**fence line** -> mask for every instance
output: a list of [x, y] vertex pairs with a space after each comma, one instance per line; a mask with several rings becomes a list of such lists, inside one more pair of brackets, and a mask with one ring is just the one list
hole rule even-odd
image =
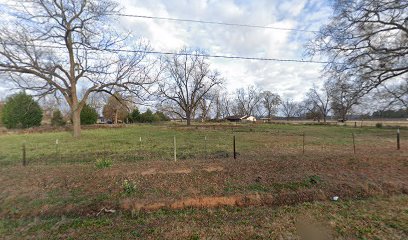
[[[244, 131], [236, 128], [233, 132], [190, 132], [186, 135], [176, 134], [166, 135], [154, 134], [135, 137], [133, 141], [128, 139], [122, 138], [107, 139], [101, 142], [89, 143], [89, 146], [77, 146], [75, 141], [67, 141], [55, 139], [53, 143], [27, 141], [19, 146], [20, 150], [16, 151], [11, 148], [9, 152], [4, 147], [0, 147], [0, 166], [21, 164], [23, 165], [65, 163], [94, 163], [97, 159], [107, 158], [120, 162], [132, 162], [144, 160], [169, 160], [220, 159], [244, 159], [251, 156], [275, 155], [284, 154], [310, 156], [315, 153], [322, 153], [357, 154], [357, 148], [361, 154], [367, 148], [371, 153], [389, 151], [397, 145], [398, 151], [403, 149], [403, 135], [401, 131], [380, 133], [360, 133], [351, 132], [351, 136], [347, 134], [339, 134], [332, 136], [325, 134], [320, 134], [310, 131], [258, 131], [259, 129]], [[3, 157], [7, 152], [12, 153]]]

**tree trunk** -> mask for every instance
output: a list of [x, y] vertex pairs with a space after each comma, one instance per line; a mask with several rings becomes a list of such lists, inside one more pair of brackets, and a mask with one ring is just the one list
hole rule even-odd
[[187, 122], [187, 126], [190, 126], [191, 124], [191, 115], [192, 114], [188, 113], [186, 115]]
[[81, 112], [78, 108], [77, 110], [73, 110], [72, 115], [73, 133], [73, 137], [77, 138], [81, 136], [81, 129], [80, 116], [80, 112]]

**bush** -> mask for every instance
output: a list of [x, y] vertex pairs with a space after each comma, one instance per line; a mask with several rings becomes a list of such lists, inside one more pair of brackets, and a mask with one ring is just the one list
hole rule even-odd
[[53, 113], [53, 115], [51, 121], [51, 125], [54, 126], [58, 127], [60, 126], [64, 126], [66, 125], [66, 121], [64, 119], [60, 110], [55, 110]]
[[132, 123], [149, 123], [161, 121], [169, 121], [170, 119], [163, 113], [159, 111], [158, 111], [155, 113], [154, 113], [149, 109], [145, 110], [147, 111], [141, 114], [139, 110], [136, 107], [129, 116], [130, 120], [131, 118]]
[[170, 118], [166, 116], [163, 112], [157, 111], [155, 114], [159, 122], [160, 121], [170, 121]]
[[376, 125], [376, 128], [382, 128], [383, 126], [383, 124], [381, 123], [376, 123], [375, 127]]
[[3, 107], [2, 114], [2, 121], [4, 125], [8, 128], [28, 128], [41, 125], [42, 117], [43, 117], [42, 110], [38, 103], [29, 95], [23, 92], [10, 96], [6, 101]]
[[142, 113], [140, 116], [140, 122], [145, 123], [151, 123], [159, 120], [157, 118], [150, 109], [147, 109], [146, 112]]
[[96, 124], [98, 118], [98, 114], [96, 110], [88, 105], [85, 105], [82, 110], [80, 114], [80, 117], [81, 125], [87, 125]]
[[140, 113], [138, 109], [136, 109], [138, 108], [134, 109], [131, 113], [129, 117], [133, 123], [141, 122], [140, 121]]

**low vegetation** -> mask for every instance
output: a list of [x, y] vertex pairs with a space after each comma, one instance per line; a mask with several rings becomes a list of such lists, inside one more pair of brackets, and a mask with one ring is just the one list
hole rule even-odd
[[[156, 125], [134, 125], [122, 128], [85, 130], [82, 137], [74, 140], [68, 132], [0, 135], [0, 200], [0, 232], [3, 236], [15, 238], [148, 238], [235, 238], [298, 238], [308, 233], [302, 223], [313, 223], [317, 232], [327, 234], [328, 238], [399, 239], [407, 237], [406, 226], [407, 219], [406, 204], [407, 182], [406, 147], [396, 152], [395, 129], [369, 127], [363, 128], [318, 125], [252, 124], [230, 124], [196, 125], [189, 128], [178, 124]], [[26, 141], [28, 166], [21, 166], [21, 144]], [[236, 138], [237, 160], [232, 157], [232, 138], [235, 134]], [[174, 161], [174, 135], [177, 143], [177, 161]], [[353, 153], [352, 132], [356, 138], [356, 154]], [[55, 139], [59, 139], [59, 152], [55, 147]], [[305, 152], [303, 155], [303, 133], [305, 133]], [[407, 133], [402, 129], [401, 136]]]
[[11, 96], [7, 99], [4, 105], [1, 110], [2, 112], [1, 116], [3, 124], [8, 128], [28, 128], [41, 125], [42, 118], [43, 116], [42, 111], [38, 103], [29, 95], [23, 92]]

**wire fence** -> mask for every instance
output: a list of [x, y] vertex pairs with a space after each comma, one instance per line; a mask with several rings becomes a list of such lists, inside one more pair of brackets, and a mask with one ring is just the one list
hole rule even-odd
[[281, 129], [260, 129], [249, 127], [218, 130], [181, 130], [146, 133], [142, 134], [136, 133], [125, 136], [118, 134], [90, 136], [84, 140], [78, 141], [68, 138], [51, 137], [46, 139], [38, 140], [28, 137], [22, 142], [0, 146], [0, 166], [24, 164], [22, 165], [78, 163], [93, 164], [97, 161], [103, 159], [115, 162], [133, 162], [151, 160], [178, 161], [202, 159], [248, 159], [260, 157], [270, 157], [286, 155], [290, 156], [301, 155], [332, 154], [386, 154], [399, 150], [403, 152], [405, 131], [397, 134], [397, 130], [365, 131], [349, 128], [345, 131], [341, 130], [327, 131], [320, 132], [304, 130], [305, 131]]

